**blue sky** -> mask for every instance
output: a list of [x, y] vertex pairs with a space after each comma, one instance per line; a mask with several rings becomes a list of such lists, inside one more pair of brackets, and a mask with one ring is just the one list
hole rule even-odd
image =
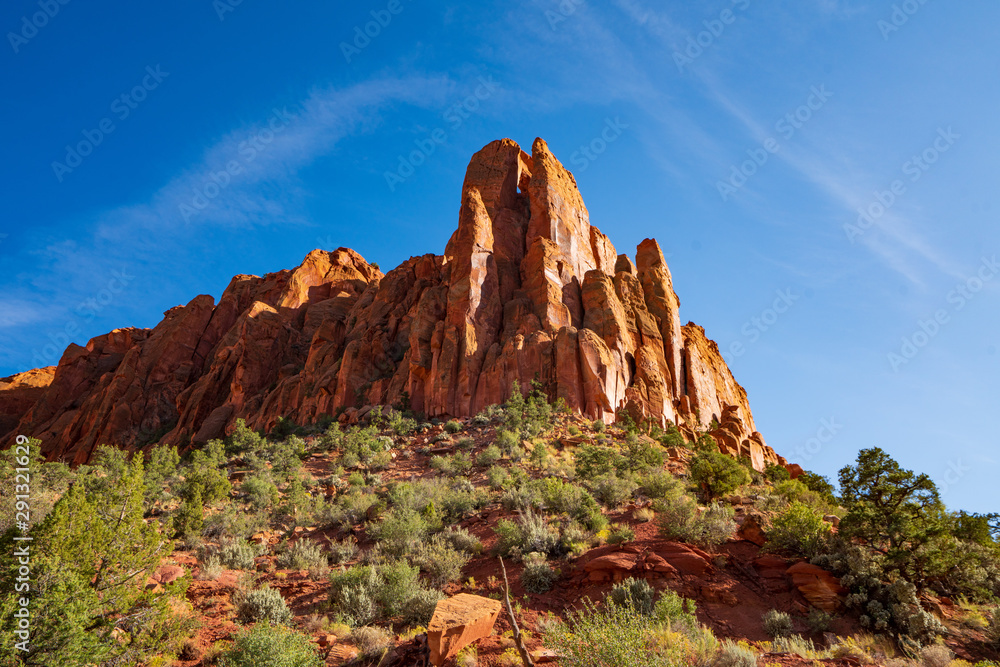
[[684, 318], [701, 324], [725, 352], [736, 377], [747, 388], [759, 429], [780, 454], [831, 477], [863, 447], [882, 446], [906, 466], [932, 475], [950, 506], [981, 512], [998, 510], [997, 409], [1000, 344], [995, 256], [1000, 255], [997, 122], [1000, 6], [984, 0], [959, 3], [822, 0], [657, 3], [650, 0], [427, 3], [405, 0], [354, 3], [182, 0], [171, 3], [93, 3], [12, 0], [0, 12], [3, 146], [0, 242], [0, 376], [56, 361], [63, 347], [121, 326], [155, 326], [164, 311], [203, 292], [219, 297], [232, 275], [292, 268], [313, 248], [352, 247], [387, 270], [411, 255], [442, 251], [457, 222], [461, 181], [469, 156], [494, 138], [511, 137], [527, 148], [540, 135], [577, 177], [592, 219], [624, 253], [651, 235], [667, 252]]

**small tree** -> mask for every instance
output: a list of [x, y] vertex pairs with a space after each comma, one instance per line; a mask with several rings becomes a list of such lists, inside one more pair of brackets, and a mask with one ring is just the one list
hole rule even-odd
[[936, 486], [929, 476], [902, 469], [887, 453], [878, 448], [863, 450], [859, 453], [856, 466], [847, 466], [840, 470], [839, 475], [842, 499], [849, 511], [840, 524], [839, 531], [844, 537], [862, 540], [869, 548], [879, 552], [898, 564], [906, 561], [913, 548], [924, 543], [943, 530], [943, 507]]
[[[141, 457], [136, 457], [121, 470], [121, 475], [113, 481], [90, 472], [71, 487], [44, 521], [32, 530], [33, 546], [32, 622], [29, 652], [21, 656], [24, 664], [76, 666], [95, 664], [139, 664], [153, 654], [167, 652], [176, 637], [182, 636], [181, 621], [169, 607], [170, 598], [183, 596], [183, 583], [170, 585], [166, 590], [147, 590], [142, 583], [169, 550], [169, 543], [157, 532], [157, 526], [143, 521], [145, 484]], [[0, 589], [4, 596], [21, 594], [12, 591], [16, 561], [8, 555], [14, 553], [5, 543], [0, 559], [4, 572]], [[9, 616], [3, 617], [0, 626], [11, 621]]]
[[690, 467], [691, 478], [701, 489], [704, 495], [710, 499], [719, 497], [733, 492], [738, 488], [751, 482], [751, 478], [746, 468], [733, 458], [719, 452], [707, 450], [700, 450], [692, 461]]

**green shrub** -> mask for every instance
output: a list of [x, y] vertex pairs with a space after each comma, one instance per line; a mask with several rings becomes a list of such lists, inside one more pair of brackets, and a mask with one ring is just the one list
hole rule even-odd
[[653, 615], [658, 621], [669, 623], [671, 627], [685, 629], [690, 631], [698, 627], [696, 612], [696, 606], [693, 600], [682, 597], [675, 592], [668, 589], [664, 590], [654, 606]]
[[548, 465], [549, 457], [549, 451], [544, 442], [537, 442], [532, 446], [529, 460], [532, 466], [537, 469], [543, 469]]
[[662, 468], [665, 462], [665, 453], [659, 445], [638, 437], [637, 433], [631, 432], [627, 435], [626, 446], [626, 459], [629, 470], [638, 471]]
[[707, 498], [717, 498], [731, 493], [740, 487], [751, 482], [750, 474], [740, 463], [731, 457], [716, 451], [702, 450], [692, 460], [690, 466], [691, 479], [696, 483]]
[[765, 478], [773, 484], [792, 479], [788, 471], [783, 465], [769, 464], [765, 469], [763, 474]]
[[276, 485], [270, 480], [260, 475], [250, 475], [244, 479], [239, 489], [254, 509], [265, 509], [269, 507], [277, 505], [280, 501], [280, 494]]
[[642, 475], [637, 479], [639, 492], [651, 500], [660, 500], [668, 498], [674, 498], [683, 493], [683, 484], [675, 477], [671, 473], [664, 471], [657, 471]]
[[824, 510], [829, 509], [828, 504], [821, 495], [813, 491], [797, 479], [781, 481], [775, 484], [775, 493], [784, 498], [790, 503], [797, 502], [818, 509]]
[[158, 445], [149, 452], [145, 468], [145, 499], [148, 504], [152, 504], [162, 501], [169, 497], [165, 487], [176, 485], [180, 463], [180, 457], [176, 447], [169, 447], [165, 445]]
[[669, 447], [687, 448], [688, 444], [678, 429], [672, 424], [668, 426], [668, 427], [666, 432], [661, 436], [660, 441], [664, 446]]
[[712, 551], [732, 537], [738, 526], [733, 519], [735, 512], [730, 506], [713, 503], [693, 521], [690, 531], [689, 541], [705, 550]]
[[402, 507], [394, 507], [379, 523], [370, 524], [367, 530], [370, 537], [377, 542], [388, 555], [398, 557], [402, 556], [413, 550], [426, 538], [428, 527], [425, 518], [412, 509]]
[[630, 608], [644, 615], [652, 615], [654, 608], [654, 602], [655, 590], [644, 580], [630, 577], [615, 585], [607, 596], [607, 600], [620, 607]]
[[325, 663], [308, 637], [284, 626], [260, 623], [238, 633], [232, 646], [221, 654], [217, 664], [221, 667], [322, 667]]
[[550, 591], [560, 572], [551, 567], [547, 561], [544, 553], [529, 553], [524, 558], [524, 568], [521, 575], [522, 587], [530, 593], [542, 594]]
[[340, 565], [352, 560], [357, 556], [358, 550], [357, 542], [352, 536], [342, 541], [329, 541], [329, 561], [335, 565]]
[[603, 505], [609, 509], [617, 509], [631, 499], [633, 493], [638, 486], [631, 478], [622, 478], [612, 473], [606, 473], [591, 481], [590, 488], [595, 498]]
[[241, 622], [248, 623], [266, 621], [276, 625], [287, 625], [291, 623], [292, 617], [291, 611], [279, 591], [266, 585], [256, 589], [238, 591], [234, 597], [238, 618]]
[[529, 511], [520, 516], [516, 522], [505, 519], [500, 520], [495, 529], [498, 539], [497, 548], [500, 554], [517, 556], [521, 554], [535, 552], [558, 556], [562, 548], [558, 531], [549, 524], [545, 516]]
[[435, 537], [445, 541], [455, 549], [459, 551], [474, 555], [482, 553], [483, 546], [479, 539], [465, 529], [457, 526], [450, 526]]
[[489, 446], [478, 455], [476, 459], [476, 465], [483, 468], [488, 468], [496, 464], [502, 458], [502, 453], [500, 449], [497, 445], [494, 444]]
[[462, 424], [458, 421], [453, 419], [445, 423], [444, 429], [447, 433], [451, 434], [455, 434], [463, 430]]
[[666, 642], [657, 640], [664, 629], [653, 620], [630, 608], [609, 604], [602, 608], [585, 601], [581, 610], [569, 613], [566, 622], [554, 624], [544, 631], [544, 645], [562, 656], [559, 663], [568, 667], [606, 667], [612, 665], [635, 667], [683, 667], [690, 664], [690, 646], [680, 635], [676, 636], [681, 641], [671, 641], [675, 635], [668, 633]]
[[430, 622], [436, 609], [437, 603], [445, 597], [441, 591], [424, 588], [420, 588], [407, 602], [402, 615], [403, 622], [412, 627], [426, 627]]
[[791, 617], [787, 613], [772, 609], [762, 615], [762, 621], [765, 632], [773, 638], [791, 636], [793, 629], [793, 625]]
[[429, 584], [436, 588], [440, 588], [452, 581], [460, 579], [462, 570], [471, 558], [466, 553], [458, 550], [453, 546], [448, 537], [443, 534], [438, 534], [419, 546], [410, 557], [410, 562], [426, 574]]
[[790, 506], [774, 519], [771, 530], [767, 532], [768, 547], [777, 550], [787, 550], [810, 558], [816, 556], [824, 550], [831, 531], [830, 525], [825, 522], [822, 515], [812, 508], [795, 500]]
[[510, 454], [515, 448], [519, 447], [520, 441], [516, 433], [508, 430], [502, 430], [497, 434], [497, 438], [495, 445], [505, 454]]
[[408, 607], [419, 602], [416, 597], [426, 598], [425, 589], [419, 584], [419, 569], [402, 561], [396, 561], [377, 565], [357, 566], [333, 573], [330, 578], [330, 600], [333, 607], [350, 625], [361, 626], [377, 621], [384, 621], [395, 617], [406, 616]]
[[718, 655], [713, 663], [713, 667], [756, 667], [758, 663], [758, 659], [757, 655], [751, 647], [744, 643], [736, 643], [729, 639], [723, 641]]
[[393, 644], [391, 635], [385, 629], [372, 626], [367, 626], [353, 629], [349, 638], [357, 649], [361, 658], [382, 658], [389, 650]]
[[606, 426], [605, 422], [601, 419], [597, 419], [592, 422], [591, 427], [595, 432], [602, 433], [606, 430]]
[[811, 632], [818, 635], [829, 631], [833, 622], [833, 616], [826, 612], [816, 608], [812, 608], [809, 612], [806, 622]]
[[279, 555], [278, 562], [279, 567], [286, 569], [301, 570], [306, 569], [316, 573], [323, 573], [324, 569], [328, 567], [328, 558], [320, 545], [308, 539], [304, 538], [296, 541]]
[[227, 568], [232, 569], [245, 570], [252, 569], [254, 565], [255, 554], [254, 550], [250, 544], [244, 541], [231, 540], [223, 543], [218, 554], [220, 562]]
[[406, 436], [411, 434], [417, 430], [417, 423], [414, 419], [404, 417], [402, 413], [393, 409], [389, 414], [389, 427], [397, 436]]
[[223, 567], [217, 555], [213, 554], [207, 556], [202, 562], [200, 568], [200, 573], [198, 578], [202, 580], [216, 580], [222, 573]]
[[609, 474], [613, 475], [626, 466], [626, 458], [615, 449], [604, 446], [584, 444], [580, 446], [574, 455], [575, 472], [577, 477], [582, 480], [593, 480], [600, 476]]
[[200, 536], [204, 525], [204, 509], [200, 487], [195, 487], [193, 491], [182, 503], [173, 517], [173, 524], [177, 537], [189, 539]]
[[486, 475], [487, 482], [491, 489], [496, 490], [501, 490], [508, 484], [511, 478], [509, 473], [505, 468], [498, 466], [492, 466], [487, 470]]
[[611, 527], [607, 542], [614, 545], [625, 543], [635, 539], [635, 532], [631, 527], [626, 524], [621, 525], [617, 524], [613, 524]]
[[654, 503], [654, 509], [657, 515], [657, 523], [662, 537], [673, 540], [684, 540], [690, 537], [694, 521], [697, 516], [698, 508], [695, 500], [682, 492], [681, 488], [674, 488], [667, 495]]

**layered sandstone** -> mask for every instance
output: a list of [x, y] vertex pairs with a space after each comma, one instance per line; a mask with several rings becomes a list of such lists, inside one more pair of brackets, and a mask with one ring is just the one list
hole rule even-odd
[[[593, 226], [574, 178], [538, 138], [530, 155], [507, 138], [487, 145], [472, 158], [462, 188], [457, 228], [442, 254], [413, 257], [384, 275], [352, 250], [314, 251], [295, 269], [259, 277], [236, 276], [217, 303], [206, 295], [169, 311], [154, 330], [121, 329], [66, 350], [47, 389], [27, 408], [20, 402], [18, 431], [40, 438], [47, 456], [82, 463], [102, 442], [136, 449], [158, 441], [186, 446], [226, 435], [240, 417], [256, 429], [269, 429], [285, 416], [301, 424], [365, 405], [392, 405], [408, 394], [411, 407], [430, 416], [468, 416], [506, 399], [515, 383], [524, 390], [537, 378], [552, 399], [560, 398], [580, 413], [610, 422], [623, 412], [664, 425], [674, 422], [690, 435], [711, 428], [724, 452], [749, 457], [757, 468], [782, 461], [756, 432], [745, 392], [732, 376], [715, 345], [699, 326], [679, 324], [679, 302], [660, 246], [650, 238], [639, 245], [634, 259], [617, 252], [608, 238]], [[0, 414], [11, 404], [0, 385]]]

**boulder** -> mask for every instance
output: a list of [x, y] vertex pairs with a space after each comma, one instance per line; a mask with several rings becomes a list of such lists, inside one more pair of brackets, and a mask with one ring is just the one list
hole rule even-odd
[[841, 598], [848, 593], [848, 589], [841, 585], [839, 580], [830, 573], [820, 567], [804, 562], [799, 562], [788, 568], [787, 574], [791, 576], [793, 584], [812, 606], [832, 614], [841, 607]]
[[757, 515], [751, 514], [744, 519], [739, 529], [738, 534], [740, 538], [762, 547], [767, 541], [765, 533], [760, 519]]
[[455, 657], [462, 648], [480, 639], [491, 635], [495, 623], [502, 607], [499, 601], [474, 595], [463, 593], [438, 602], [427, 630], [428, 645], [430, 650], [430, 663], [436, 667], [440, 667], [448, 660]]

